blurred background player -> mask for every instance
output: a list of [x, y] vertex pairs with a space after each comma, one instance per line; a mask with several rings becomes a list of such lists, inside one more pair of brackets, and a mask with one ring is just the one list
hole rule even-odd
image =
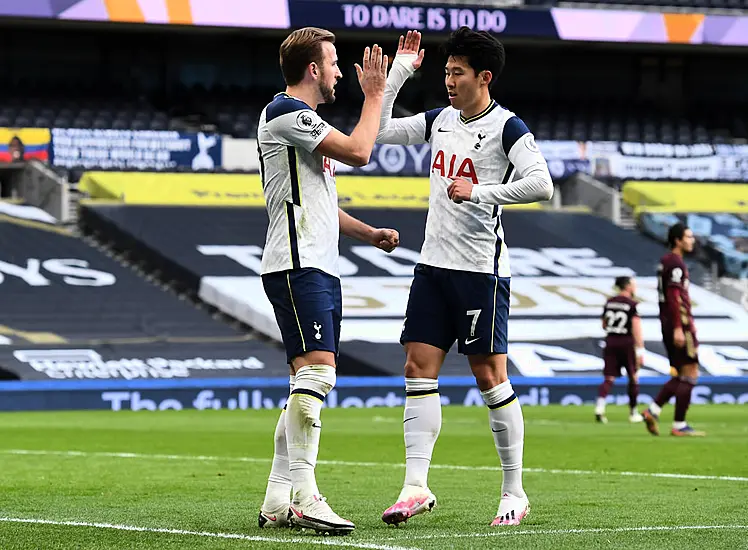
[[[378, 46], [365, 49], [362, 67], [356, 65], [358, 79], [365, 96], [359, 123], [348, 137], [321, 119], [315, 110], [319, 104], [335, 102], [335, 84], [341, 77], [332, 32], [316, 28], [303, 28], [291, 33], [280, 46], [280, 64], [287, 87], [286, 92], [278, 94], [259, 116], [258, 143], [263, 187], [269, 218], [269, 224], [262, 259], [262, 278], [265, 291], [274, 309], [291, 369], [290, 392], [286, 413], [282, 411], [275, 430], [275, 452], [265, 498], [259, 516], [259, 527], [279, 527], [288, 525], [289, 519], [298, 526], [343, 534], [354, 529], [355, 524], [335, 514], [318, 491], [314, 470], [317, 458], [321, 427], [320, 412], [325, 397], [335, 385], [342, 310], [338, 260], [339, 232], [390, 252], [398, 245], [399, 235], [392, 229], [375, 229], [353, 218], [338, 208], [333, 159], [355, 166], [367, 165], [377, 135], [388, 61]], [[293, 500], [289, 504], [289, 493], [293, 486]]]
[[689, 272], [684, 260], [685, 254], [692, 252], [695, 240], [692, 230], [682, 223], [677, 223], [668, 230], [668, 244], [671, 251], [661, 258], [658, 268], [658, 286], [660, 317], [663, 340], [671, 367], [672, 378], [663, 386], [655, 399], [643, 413], [648, 431], [654, 435], [660, 435], [658, 422], [662, 407], [675, 395], [676, 401], [674, 419], [671, 434], [677, 436], [705, 436], [704, 432], [694, 430], [686, 421], [686, 414], [690, 404], [692, 391], [698, 379], [699, 370], [698, 353], [698, 343], [689, 294]]
[[637, 401], [639, 392], [638, 371], [641, 367], [644, 351], [643, 337], [641, 321], [634, 298], [636, 294], [636, 281], [630, 277], [622, 276], [615, 279], [615, 287], [619, 290], [618, 294], [607, 300], [603, 311], [602, 322], [606, 335], [605, 346], [603, 354], [604, 364], [604, 381], [600, 386], [595, 410], [596, 422], [608, 423], [605, 415], [606, 399], [617, 377], [621, 376], [622, 369], [625, 369], [628, 379], [628, 392], [630, 412], [629, 419], [632, 423], [642, 422], [643, 418], [637, 410]]
[[[406, 349], [404, 431], [406, 459], [405, 483], [396, 503], [384, 512], [382, 520], [393, 525], [433, 508], [437, 500], [426, 484], [433, 449], [441, 428], [441, 406], [437, 379], [446, 355], [457, 339], [459, 353], [466, 355], [489, 412], [489, 423], [504, 472], [499, 509], [491, 525], [517, 525], [529, 513], [529, 502], [522, 483], [524, 424], [521, 408], [507, 375], [507, 327], [510, 280], [509, 260], [500, 218], [503, 204], [531, 203], [552, 198], [553, 186], [547, 165], [524, 121], [492, 100], [490, 93], [504, 66], [504, 47], [492, 35], [463, 27], [451, 34], [442, 49], [446, 57], [445, 82], [451, 107], [439, 108], [409, 117], [391, 120], [393, 103], [404, 82], [420, 67], [425, 52], [420, 49], [420, 33], [412, 31], [400, 39], [398, 51], [388, 78], [378, 142], [392, 144], [430, 143], [432, 152], [429, 207], [424, 242], [410, 291], [401, 341]], [[512, 181], [516, 168], [522, 179]]]

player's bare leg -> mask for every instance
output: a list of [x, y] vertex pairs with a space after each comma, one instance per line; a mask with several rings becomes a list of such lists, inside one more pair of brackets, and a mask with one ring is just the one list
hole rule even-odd
[[469, 355], [470, 365], [483, 398], [489, 410], [489, 422], [497, 451], [501, 462], [503, 473], [500, 502], [496, 516], [490, 526], [517, 525], [529, 514], [530, 504], [523, 487], [522, 478], [524, 434], [524, 422], [520, 404], [507, 376], [507, 354], [492, 354], [490, 355]]
[[675, 436], [702, 436], [707, 435], [703, 432], [695, 430], [686, 422], [686, 414], [690, 404], [692, 391], [698, 379], [698, 363], [687, 365], [681, 369], [680, 382], [676, 394], [676, 402], [674, 420], [671, 434]]
[[406, 398], [403, 423], [406, 455], [406, 470], [404, 484], [396, 503], [383, 512], [382, 519], [385, 523], [396, 525], [403, 522], [416, 515], [432, 510], [436, 504], [436, 498], [428, 488], [427, 479], [433, 450], [441, 428], [441, 406], [437, 378], [446, 354], [442, 349], [421, 342], [409, 342], [405, 344], [406, 360], [405, 366]]
[[297, 526], [335, 534], [345, 534], [351, 532], [355, 527], [353, 523], [335, 514], [320, 493], [316, 483], [315, 469], [318, 453], [321, 428], [320, 413], [325, 396], [333, 389], [336, 380], [335, 363], [335, 356], [332, 352], [322, 351], [311, 351], [294, 359], [293, 364], [296, 374], [294, 388], [287, 403], [286, 422], [286, 432], [289, 461], [289, 470], [294, 493], [290, 508], [290, 522]]
[[[290, 526], [289, 517], [290, 494], [292, 487], [289, 466], [289, 462], [286, 435], [286, 409], [285, 405], [280, 414], [276, 427], [274, 437], [274, 454], [270, 473], [268, 479], [265, 498], [258, 517], [258, 524], [260, 528], [277, 528]], [[291, 373], [289, 381], [289, 397], [294, 388], [295, 378], [293, 367]]]
[[605, 376], [603, 383], [599, 386], [598, 395], [595, 408], [595, 418], [598, 423], [607, 423], [608, 421], [605, 414], [606, 404], [606, 399], [615, 381], [615, 378], [611, 376]]

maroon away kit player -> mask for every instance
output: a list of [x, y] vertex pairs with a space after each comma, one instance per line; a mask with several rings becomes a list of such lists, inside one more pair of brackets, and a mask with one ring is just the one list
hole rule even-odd
[[698, 432], [688, 425], [685, 419], [690, 404], [692, 391], [698, 379], [698, 343], [689, 294], [689, 274], [683, 256], [692, 251], [694, 246], [693, 232], [684, 224], [678, 223], [669, 228], [668, 239], [670, 252], [663, 256], [658, 267], [658, 286], [660, 317], [663, 341], [670, 362], [672, 378], [665, 384], [643, 415], [648, 431], [654, 435], [659, 435], [659, 417], [662, 407], [675, 395], [676, 401], [674, 420], [671, 434], [677, 436], [704, 436], [704, 432]]
[[602, 324], [606, 334], [605, 347], [603, 352], [604, 366], [604, 380], [600, 387], [595, 409], [596, 422], [607, 423], [605, 413], [606, 399], [616, 379], [625, 371], [628, 377], [629, 417], [630, 422], [641, 422], [643, 418], [636, 409], [639, 390], [637, 371], [640, 367], [644, 351], [641, 321], [637, 309], [637, 303], [634, 299], [636, 291], [636, 284], [633, 278], [624, 276], [616, 278], [615, 285], [619, 293], [608, 299], [603, 309]]

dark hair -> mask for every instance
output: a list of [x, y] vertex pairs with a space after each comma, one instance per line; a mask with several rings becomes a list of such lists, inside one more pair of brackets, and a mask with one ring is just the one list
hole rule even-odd
[[441, 47], [441, 52], [448, 57], [457, 56], [464, 56], [467, 60], [468, 65], [475, 71], [476, 75], [483, 71], [487, 70], [491, 72], [492, 78], [489, 84], [489, 89], [495, 84], [505, 65], [505, 53], [503, 45], [487, 31], [474, 31], [464, 26], [453, 32]]
[[667, 239], [669, 248], [672, 249], [676, 246], [676, 241], [684, 238], [686, 230], [689, 229], [687, 225], [681, 222], [678, 222], [669, 228]]
[[306, 27], [292, 32], [281, 45], [279, 53], [281, 70], [287, 85], [292, 86], [300, 83], [303, 79], [309, 64], [313, 62], [321, 65], [322, 59], [322, 43], [326, 41], [331, 43], [335, 43], [335, 35], [327, 30], [314, 27]]
[[620, 290], [625, 290], [631, 282], [631, 277], [627, 276], [620, 276], [615, 279], [615, 287], [619, 289]]

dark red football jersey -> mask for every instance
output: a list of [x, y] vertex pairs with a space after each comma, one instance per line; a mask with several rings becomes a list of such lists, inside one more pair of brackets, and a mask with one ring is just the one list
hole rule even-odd
[[633, 318], [638, 316], [637, 303], [632, 299], [622, 295], [616, 295], [608, 300], [604, 306], [603, 315], [604, 327], [606, 334], [606, 345], [611, 346], [633, 346], [634, 342], [632, 328], [632, 322]]
[[657, 271], [660, 320], [662, 325], [670, 327], [683, 326], [685, 330], [693, 327], [693, 320], [691, 308], [691, 303], [688, 290], [689, 286], [689, 275], [687, 267], [682, 257], [671, 252], [661, 258]]

